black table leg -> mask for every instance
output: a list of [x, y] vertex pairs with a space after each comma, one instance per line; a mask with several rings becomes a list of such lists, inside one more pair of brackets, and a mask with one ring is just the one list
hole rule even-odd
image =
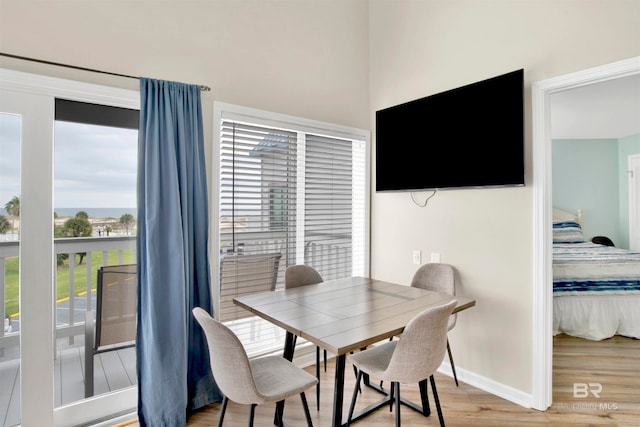
[[342, 426], [342, 416], [344, 393], [344, 380], [346, 360], [346, 354], [336, 356], [335, 376], [334, 391], [333, 417], [332, 426], [335, 427]]
[[295, 340], [296, 336], [292, 333], [291, 332], [287, 332], [286, 334], [284, 351], [283, 356], [286, 360], [292, 361], [294, 352]]
[[[295, 347], [295, 335], [287, 331], [286, 336], [283, 357], [289, 361], [292, 361]], [[274, 425], [279, 425], [279, 419], [284, 412], [284, 401], [280, 401], [276, 403], [276, 411], [274, 417]]]

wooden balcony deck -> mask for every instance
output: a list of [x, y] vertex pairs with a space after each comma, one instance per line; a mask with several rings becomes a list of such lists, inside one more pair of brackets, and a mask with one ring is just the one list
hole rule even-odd
[[[76, 336], [74, 345], [68, 345], [68, 338], [59, 339], [54, 363], [55, 367], [54, 380], [55, 388], [54, 395], [56, 407], [84, 399], [84, 354], [83, 337]], [[135, 347], [97, 354], [94, 359], [94, 389], [96, 395], [129, 387], [137, 384], [136, 367], [136, 358]], [[0, 427], [12, 427], [20, 424], [20, 404], [19, 351], [17, 347], [4, 349], [4, 355], [0, 357]]]

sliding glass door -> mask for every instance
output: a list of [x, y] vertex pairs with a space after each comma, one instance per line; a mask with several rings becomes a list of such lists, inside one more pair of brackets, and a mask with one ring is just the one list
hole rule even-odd
[[215, 277], [219, 299], [214, 311], [218, 319], [227, 323], [240, 338], [252, 357], [268, 353], [281, 348], [283, 331], [254, 317], [247, 318], [246, 311], [236, 309], [232, 301], [237, 295], [283, 288], [285, 268], [298, 264], [312, 265], [325, 280], [368, 275], [368, 183], [369, 131], [221, 103], [214, 103], [214, 144], [219, 150], [219, 158], [214, 158], [220, 171], [213, 186], [215, 204], [211, 207], [220, 222], [216, 245], [220, 251], [213, 255], [220, 274]]
[[[123, 156], [118, 164], [122, 167], [131, 162], [136, 150], [122, 151], [115, 142], [94, 129], [63, 151], [63, 139], [80, 133], [77, 128], [69, 133], [69, 126], [56, 121], [56, 98], [137, 110], [139, 106], [139, 93], [4, 70], [0, 70], [0, 166], [0, 213], [9, 224], [7, 231], [0, 217], [0, 294], [7, 325], [0, 334], [0, 426], [26, 425], [49, 426], [80, 425], [121, 412], [135, 410], [137, 398], [136, 386], [124, 383], [115, 392], [99, 389], [95, 397], [86, 400], [84, 388], [86, 359], [82, 350], [72, 359], [61, 360], [61, 349], [83, 344], [86, 314], [93, 309], [92, 293], [96, 267], [112, 256], [110, 252], [115, 249], [115, 262], [130, 263], [135, 259], [135, 210], [108, 223], [98, 224], [83, 217], [89, 205], [79, 204], [79, 217], [96, 226], [94, 230], [86, 230], [81, 239], [74, 238], [77, 227], [59, 217], [56, 222], [55, 199], [61, 197], [69, 183], [77, 201], [88, 202], [88, 195], [79, 195], [91, 177], [108, 184], [109, 179], [98, 167], [73, 184], [66, 175], [55, 173], [54, 168], [71, 168], [76, 174], [89, 168], [88, 161], [77, 158], [83, 144], [93, 144], [102, 136], [103, 151], [96, 155], [102, 163], [111, 157]], [[69, 393], [62, 385], [65, 376], [82, 391]], [[108, 226], [109, 239], [101, 239], [103, 228]], [[129, 135], [129, 144], [137, 145], [137, 137]], [[114, 192], [127, 193], [132, 189], [117, 188]], [[135, 380], [135, 367], [126, 374]], [[60, 151], [56, 152], [56, 138], [60, 141]], [[4, 149], [4, 144], [13, 147], [11, 152]]]

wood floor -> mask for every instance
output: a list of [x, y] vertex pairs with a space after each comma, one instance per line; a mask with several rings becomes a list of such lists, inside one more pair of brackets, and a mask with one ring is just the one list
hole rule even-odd
[[[561, 335], [554, 338], [554, 376], [553, 383], [554, 405], [545, 412], [527, 409], [463, 383], [456, 387], [452, 378], [436, 373], [436, 382], [446, 424], [450, 427], [459, 426], [509, 426], [640, 426], [640, 340], [618, 337], [598, 342]], [[315, 390], [311, 389], [307, 394], [314, 426], [330, 425], [331, 415], [333, 376], [333, 365], [330, 359], [328, 368], [322, 379], [321, 410], [316, 412]], [[439, 426], [438, 418], [432, 403], [433, 414], [427, 418], [405, 407], [401, 408], [403, 426]], [[188, 423], [190, 427], [216, 426], [220, 404], [213, 404], [191, 416]], [[248, 407], [229, 402], [225, 418], [224, 427], [247, 426]], [[287, 401], [285, 412], [285, 421], [290, 427], [306, 425], [299, 397]], [[384, 408], [355, 424], [355, 426], [394, 426], [394, 414]], [[273, 406], [265, 405], [256, 409], [255, 427], [273, 426]], [[380, 395], [372, 390], [366, 389], [358, 401], [361, 407], [378, 399]], [[345, 415], [355, 381], [354, 375], [346, 375], [345, 391]], [[402, 386], [402, 396], [419, 402], [417, 386]], [[574, 398], [574, 383], [578, 383], [576, 393]], [[602, 390], [598, 393], [598, 384], [602, 385]], [[599, 399], [591, 393], [597, 392]], [[347, 374], [352, 372], [348, 366]], [[309, 372], [314, 372], [311, 366]]]

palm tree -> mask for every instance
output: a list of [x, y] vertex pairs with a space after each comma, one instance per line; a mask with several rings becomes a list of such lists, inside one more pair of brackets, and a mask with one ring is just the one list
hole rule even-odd
[[134, 222], [134, 218], [132, 214], [126, 213], [121, 216], [119, 221], [125, 228], [126, 233], [128, 234], [130, 225]]
[[[66, 236], [71, 237], [90, 237], [92, 234], [92, 227], [90, 222], [86, 219], [81, 216], [77, 216], [69, 219], [63, 224], [63, 232]], [[86, 255], [86, 251], [82, 253], [78, 253], [80, 258], [79, 263], [81, 265], [83, 260]]]
[[77, 218], [82, 218], [88, 220], [89, 218], [89, 216], [87, 212], [83, 211], [78, 211], [75, 216]]
[[5, 204], [5, 209], [8, 214], [12, 217], [11, 222], [11, 230], [15, 229], [14, 228], [14, 224], [15, 218], [20, 216], [20, 196], [14, 196], [11, 200]]
[[4, 215], [0, 215], [0, 234], [4, 234], [10, 230], [11, 229], [11, 225], [8, 221]]

